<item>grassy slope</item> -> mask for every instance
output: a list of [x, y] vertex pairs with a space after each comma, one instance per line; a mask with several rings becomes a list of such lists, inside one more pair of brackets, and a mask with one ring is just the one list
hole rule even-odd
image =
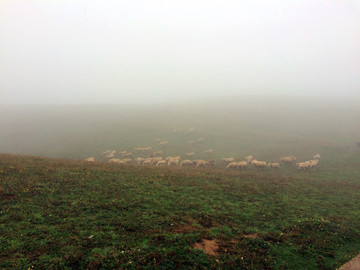
[[[360, 251], [360, 233], [358, 225], [360, 218], [360, 173], [358, 163], [359, 152], [329, 148], [328, 152], [338, 157], [337, 161], [326, 158], [316, 170], [300, 173], [293, 168], [283, 168], [278, 171], [259, 171], [250, 169], [244, 172], [226, 172], [221, 169], [211, 170], [182, 170], [178, 168], [148, 168], [113, 165], [99, 162], [92, 164], [78, 161], [60, 160], [0, 154], [0, 269], [26, 269], [33, 265], [36, 269], [93, 268], [195, 268], [296, 269], [334, 269]], [[207, 256], [201, 251], [191, 247], [202, 239], [218, 239], [219, 253], [217, 257]], [[257, 233], [255, 238], [245, 237]]]

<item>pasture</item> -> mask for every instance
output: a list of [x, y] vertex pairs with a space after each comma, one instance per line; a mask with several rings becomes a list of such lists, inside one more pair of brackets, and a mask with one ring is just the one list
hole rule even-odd
[[[360, 218], [360, 152], [356, 145], [360, 132], [360, 111], [355, 100], [341, 103], [331, 99], [273, 99], [252, 97], [245, 100], [207, 101], [157, 105], [121, 105], [42, 106], [28, 107], [4, 106], [0, 108], [0, 153], [0, 162], [0, 269], [79, 269], [138, 268], [233, 269], [335, 269], [360, 252], [360, 233], [358, 225]], [[145, 167], [134, 165], [109, 164], [101, 153], [108, 149], [134, 152], [134, 147], [151, 147], [155, 151], [162, 150], [164, 155], [180, 155], [183, 159], [186, 152], [195, 152], [194, 159], [213, 159], [218, 162], [216, 168]], [[299, 172], [294, 165], [284, 165], [278, 170], [251, 168], [240, 170], [227, 170], [220, 162], [221, 157], [232, 157], [242, 161], [247, 154], [268, 162], [277, 162], [281, 156], [295, 155], [299, 161], [311, 159], [316, 152], [321, 154], [320, 166]], [[168, 141], [168, 145], [159, 146], [155, 138]], [[206, 149], [214, 149], [210, 157], [203, 154]], [[96, 162], [81, 161], [94, 155]], [[203, 142], [192, 144], [188, 141], [204, 138]]]

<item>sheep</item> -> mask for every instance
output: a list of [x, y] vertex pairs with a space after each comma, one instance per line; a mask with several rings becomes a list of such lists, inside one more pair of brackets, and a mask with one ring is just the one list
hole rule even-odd
[[156, 166], [159, 166], [157, 167], [162, 166], [166, 166], [167, 164], [168, 163], [164, 160], [159, 160], [158, 162], [157, 160]]
[[319, 154], [315, 154], [317, 155], [314, 155], [313, 159], [319, 160], [321, 157], [321, 155]]
[[310, 163], [310, 167], [316, 167], [318, 165], [319, 161], [318, 159], [315, 159], [307, 161]]
[[148, 157], [161, 157], [163, 153], [163, 151], [155, 151], [157, 152], [153, 152], [148, 155]]
[[163, 160], [162, 157], [152, 157], [151, 160], [152, 165], [156, 165], [158, 162]]
[[247, 168], [248, 162], [246, 161], [242, 161], [238, 162], [230, 162], [226, 167], [226, 169], [235, 168]]
[[128, 164], [132, 163], [132, 159], [126, 158], [121, 160], [119, 160], [123, 163]]
[[152, 150], [152, 147], [135, 147], [134, 150], [140, 152], [147, 152]]
[[226, 167], [226, 169], [233, 168], [237, 168], [238, 164], [238, 162], [230, 162]]
[[187, 134], [190, 134], [194, 132], [195, 128], [190, 128], [187, 130]]
[[168, 156], [164, 159], [167, 161], [170, 159], [181, 159], [181, 157], [179, 156]]
[[253, 160], [254, 160], [254, 159], [253, 155], [247, 155], [249, 156], [245, 156], [246, 161], [249, 163]]
[[196, 167], [205, 167], [207, 165], [207, 161], [203, 160], [197, 160], [196, 163]]
[[142, 165], [145, 159], [140, 157], [139, 157], [135, 159], [137, 160], [136, 161], [138, 165]]
[[132, 157], [132, 153], [130, 152], [128, 152], [123, 155], [123, 156], [129, 158], [127, 157]]
[[241, 162], [237, 162], [237, 167], [240, 168], [247, 168], [248, 164], [248, 162], [246, 161], [239, 161]]
[[280, 161], [284, 163], [285, 164], [292, 164], [296, 161], [296, 157], [294, 156], [290, 156], [281, 158], [280, 157]]
[[151, 158], [146, 158], [142, 163], [143, 166], [151, 166], [153, 163]]
[[107, 150], [102, 153], [105, 157], [110, 159], [113, 158], [114, 158], [116, 151], [114, 150]]
[[235, 158], [222, 158], [221, 161], [226, 164], [228, 164], [235, 161]]
[[184, 154], [189, 157], [196, 155], [195, 154], [194, 152], [193, 152], [188, 152]]
[[278, 162], [274, 162], [272, 163], [268, 163], [268, 167], [275, 169], [281, 168], [280, 167], [280, 163]]
[[180, 166], [183, 167], [187, 166], [190, 167], [195, 166], [194, 162], [190, 160], [183, 160], [182, 162], [181, 160]]
[[171, 158], [167, 160], [168, 164], [168, 166], [172, 166], [173, 165], [178, 166], [180, 162], [180, 158], [172, 157], [174, 158]]
[[209, 150], [205, 150], [204, 153], [204, 154], [208, 155], [212, 155], [214, 151], [212, 150], [214, 149], [207, 149]]
[[216, 165], [216, 161], [214, 160], [211, 160], [207, 161], [205, 166], [208, 167], [215, 167]]
[[121, 160], [116, 158], [113, 158], [108, 161], [110, 163], [122, 163], [122, 161]]
[[254, 160], [251, 162], [251, 166], [252, 165], [258, 168], [265, 168], [267, 167], [267, 163], [264, 161], [260, 161]]
[[90, 162], [94, 162], [95, 160], [95, 158], [93, 157], [89, 157], [85, 159], [85, 161]]
[[168, 141], [162, 141], [157, 144], [160, 146], [164, 146], [168, 145]]
[[305, 170], [309, 168], [310, 168], [310, 162], [308, 161], [304, 161], [306, 162], [300, 162], [296, 163], [296, 165], [299, 171], [300, 170]]

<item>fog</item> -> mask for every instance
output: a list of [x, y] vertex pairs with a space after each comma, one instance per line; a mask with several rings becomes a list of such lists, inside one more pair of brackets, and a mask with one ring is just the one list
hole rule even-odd
[[357, 0], [331, 1], [236, 1], [232, 0], [224, 1], [215, 0], [207, 1], [98, 1], [92, 0], [80, 1], [36, 1], [2, 0], [0, 6], [0, 104], [108, 104], [170, 102], [203, 98], [250, 95], [269, 96], [359, 96], [360, 60], [360, 4]]

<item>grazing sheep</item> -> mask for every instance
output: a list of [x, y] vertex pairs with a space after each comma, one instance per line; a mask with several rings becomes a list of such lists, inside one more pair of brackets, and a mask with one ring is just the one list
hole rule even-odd
[[196, 155], [195, 154], [194, 152], [193, 152], [189, 152], [184, 154], [189, 157]]
[[310, 167], [317, 167], [317, 166], [319, 162], [319, 160], [318, 159], [315, 159], [307, 161], [310, 163]]
[[112, 163], [119, 163], [117, 164], [122, 163], [124, 163], [119, 159], [113, 158], [111, 159], [107, 162]]
[[196, 167], [205, 167], [207, 165], [207, 161], [203, 160], [197, 160], [196, 163]]
[[124, 154], [124, 157], [128, 157], [126, 158], [131, 157], [132, 157], [132, 153], [130, 152], [128, 152]]
[[237, 162], [237, 167], [242, 169], [243, 168], [247, 168], [248, 164], [248, 162], [246, 161], [239, 161], [241, 162]]
[[319, 154], [315, 154], [317, 155], [314, 155], [313, 159], [319, 160], [321, 157], [321, 155]]
[[276, 163], [268, 163], [268, 167], [275, 169], [281, 168], [280, 167], [280, 163], [278, 162], [274, 162]]
[[127, 164], [132, 163], [132, 159], [128, 158], [124, 158], [126, 159], [122, 159], [121, 161]]
[[150, 157], [162, 157], [163, 151], [157, 151], [155, 152], [151, 153], [147, 156]]
[[140, 152], [147, 152], [152, 150], [152, 147], [135, 147], [134, 150]]
[[194, 132], [195, 128], [189, 128], [187, 132], [187, 134], [190, 134]]
[[187, 166], [190, 167], [195, 166], [194, 162], [190, 160], [183, 160], [182, 162], [181, 160], [180, 166], [183, 167]]
[[296, 165], [299, 171], [300, 170], [305, 170], [309, 168], [310, 168], [310, 162], [308, 161], [304, 161], [306, 162], [300, 162], [296, 163]]
[[228, 164], [235, 161], [235, 158], [222, 158], [221, 161], [226, 164]]
[[153, 162], [151, 158], [146, 158], [142, 163], [143, 166], [150, 166], [154, 163]]
[[214, 149], [207, 149], [209, 150], [205, 150], [204, 153], [204, 154], [208, 155], [212, 155], [214, 151], [212, 150]]
[[163, 160], [162, 157], [152, 157], [151, 159], [152, 165], [156, 165], [158, 162]]
[[162, 141], [157, 144], [160, 146], [164, 146], [168, 145], [168, 141]]
[[172, 166], [173, 165], [178, 166], [180, 163], [180, 159], [178, 158], [173, 158], [175, 157], [171, 158], [167, 160], [168, 164], [168, 166]]
[[248, 162], [246, 161], [241, 161], [239, 162], [230, 162], [226, 167], [226, 169], [237, 168], [244, 169], [242, 168], [247, 168], [248, 164]]
[[238, 162], [230, 162], [226, 167], [226, 169], [235, 168], [239, 167], [238, 166]]
[[95, 158], [93, 157], [89, 157], [85, 159], [85, 161], [90, 162], [94, 162], [95, 160]]
[[137, 160], [136, 161], [138, 165], [142, 165], [145, 159], [140, 157], [139, 157], [135, 159]]
[[290, 156], [281, 158], [280, 157], [280, 161], [284, 163], [285, 164], [292, 164], [296, 161], [296, 157], [294, 156]]
[[119, 152], [120, 155], [124, 157], [128, 152], [126, 151], [123, 151]]
[[267, 167], [267, 163], [265, 161], [261, 161], [253, 160], [252, 162], [251, 160], [251, 165], [254, 166], [258, 168], [265, 168]]
[[248, 155], [250, 156], [245, 156], [245, 160], [249, 163], [253, 160], [254, 160], [254, 159], [253, 155]]
[[157, 167], [162, 166], [166, 166], [167, 164], [168, 163], [164, 160], [159, 160], [158, 162], [157, 160], [156, 166], [159, 166]]
[[216, 165], [216, 161], [214, 160], [209, 160], [208, 162], [207, 160], [206, 167], [215, 167]]

